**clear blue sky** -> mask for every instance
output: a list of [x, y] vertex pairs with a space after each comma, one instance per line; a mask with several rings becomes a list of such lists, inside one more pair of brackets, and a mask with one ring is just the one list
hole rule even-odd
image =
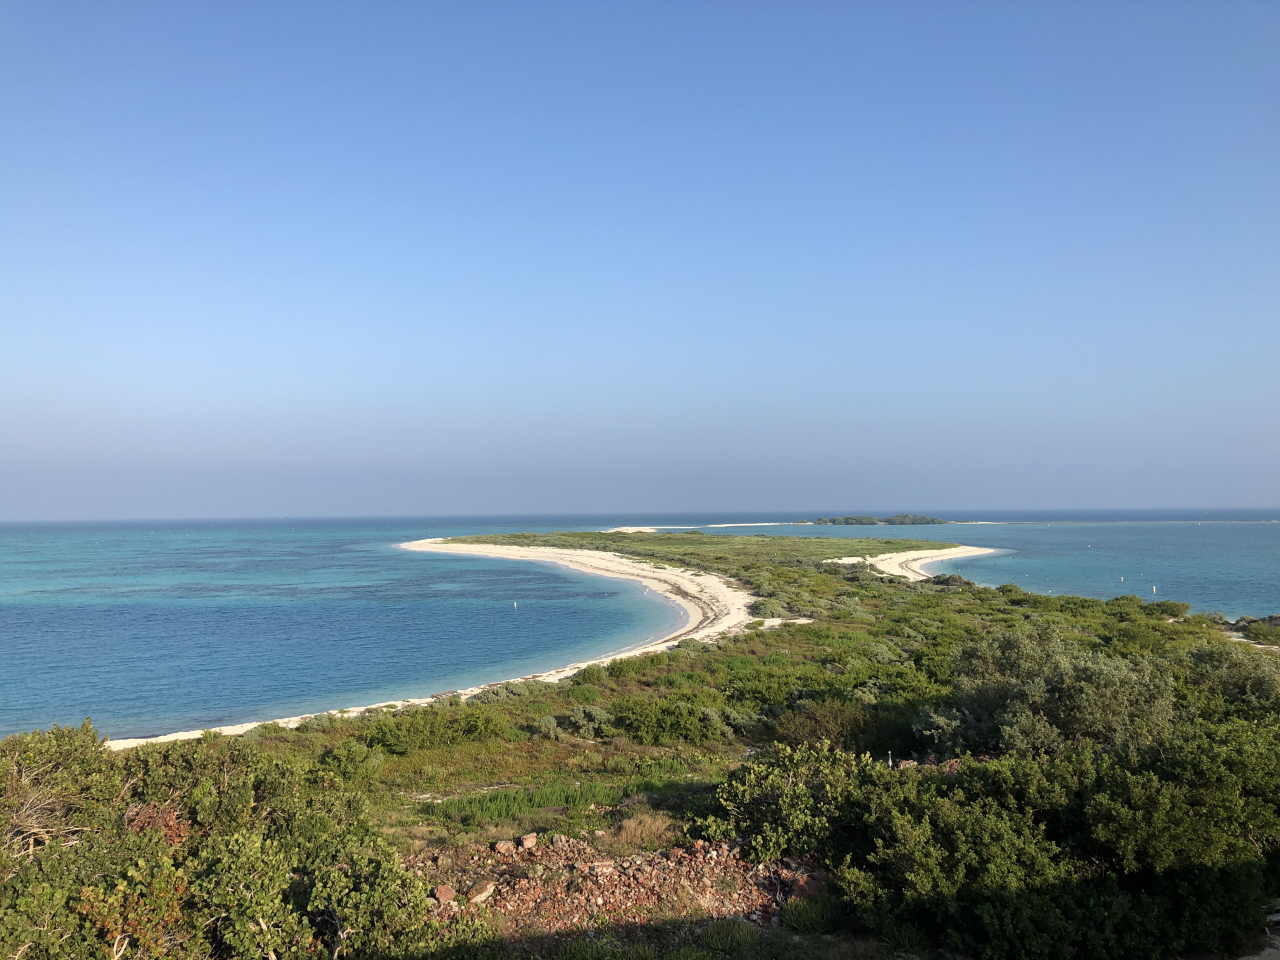
[[398, 514], [551, 511], [1280, 506], [1280, 5], [1269, 3], [734, 3], [7, 3], [0, 7], [0, 519]]

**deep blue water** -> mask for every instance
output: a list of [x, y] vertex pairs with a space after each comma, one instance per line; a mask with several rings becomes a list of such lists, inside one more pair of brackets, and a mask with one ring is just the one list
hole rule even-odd
[[[428, 694], [534, 672], [630, 646], [668, 631], [680, 618], [675, 608], [631, 582], [593, 577], [544, 564], [416, 554], [394, 547], [404, 540], [469, 533], [764, 521], [782, 516], [557, 517], [0, 525], [0, 734], [92, 718], [100, 730], [118, 738], [256, 720]], [[1001, 557], [960, 561], [938, 567], [990, 585], [1014, 581], [1031, 590], [1108, 597], [1126, 593], [1189, 601], [1198, 609], [1259, 616], [1280, 611], [1280, 511], [1203, 514], [1004, 515], [1020, 522], [914, 527], [703, 527], [708, 532], [932, 539], [1001, 548]]]

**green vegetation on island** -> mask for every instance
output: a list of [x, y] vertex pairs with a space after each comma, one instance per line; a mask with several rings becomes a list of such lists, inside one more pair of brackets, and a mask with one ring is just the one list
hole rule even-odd
[[819, 525], [921, 525], [944, 524], [948, 523], [945, 519], [905, 513], [883, 518], [878, 518], [873, 516], [857, 515], [828, 518], [821, 518], [812, 522]]
[[[901, 541], [720, 536], [575, 533], [464, 538], [476, 542], [599, 548], [733, 576], [756, 592], [758, 615], [812, 618], [591, 667], [560, 683], [515, 682], [427, 707], [316, 717], [293, 731], [265, 725], [246, 735], [106, 751], [90, 725], [11, 736], [0, 742], [0, 952], [4, 957], [367, 957], [749, 958], [862, 957], [937, 951], [978, 958], [1171, 957], [1239, 954], [1255, 943], [1280, 884], [1280, 663], [1275, 654], [1227, 637], [1219, 620], [1175, 602], [1031, 595], [1012, 585], [990, 590], [951, 575], [913, 584], [829, 559], [912, 548]], [[699, 840], [730, 845], [754, 864], [790, 863], [829, 877], [830, 892], [786, 903], [779, 932], [705, 916], [673, 880], [671, 904], [638, 923], [603, 907], [555, 937], [480, 904], [447, 914], [431, 899], [458, 875], [498, 869], [488, 845], [534, 832], [587, 838], [613, 861]], [[503, 881], [582, 900], [578, 872], [506, 874]], [[706, 868], [707, 891], [730, 881]]]

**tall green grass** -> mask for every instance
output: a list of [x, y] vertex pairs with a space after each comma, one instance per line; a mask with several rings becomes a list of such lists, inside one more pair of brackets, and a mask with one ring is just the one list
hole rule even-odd
[[565, 784], [549, 784], [531, 790], [520, 788], [494, 791], [451, 799], [429, 805], [426, 811], [429, 815], [456, 821], [497, 821], [551, 807], [566, 807], [570, 809], [581, 809], [591, 805], [610, 806], [618, 804], [623, 799], [624, 789], [619, 786], [583, 781], [580, 786]]

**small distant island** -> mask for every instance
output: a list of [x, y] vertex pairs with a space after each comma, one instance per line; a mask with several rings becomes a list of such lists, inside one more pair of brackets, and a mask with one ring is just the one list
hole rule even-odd
[[828, 518], [820, 518], [812, 523], [822, 525], [920, 525], [945, 524], [950, 522], [940, 518], [911, 514], [902, 513], [886, 518], [879, 518], [872, 516], [847, 516]]

